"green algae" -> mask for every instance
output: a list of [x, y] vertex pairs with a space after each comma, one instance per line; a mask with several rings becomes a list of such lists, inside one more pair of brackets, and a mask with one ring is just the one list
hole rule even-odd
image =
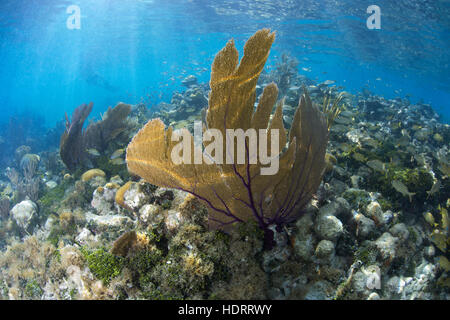
[[377, 254], [376, 248], [372, 245], [364, 243], [363, 244], [363, 245], [357, 249], [357, 250], [354, 255], [356, 261], [360, 260], [363, 264], [364, 265], [370, 265], [376, 262]]
[[44, 292], [36, 280], [31, 280], [27, 282], [24, 292], [27, 297], [33, 299], [39, 299], [42, 295]]
[[394, 166], [388, 166], [385, 175], [375, 173], [368, 177], [366, 185], [366, 188], [373, 191], [381, 192], [385, 199], [390, 202], [391, 208], [400, 209], [409, 203], [408, 199], [394, 189], [391, 182], [396, 180], [402, 182], [407, 187], [409, 192], [416, 193], [412, 198], [412, 202], [411, 206], [415, 203], [422, 203], [427, 199], [427, 195], [426, 191], [430, 190], [433, 184], [433, 178], [424, 168], [401, 168]]
[[352, 188], [345, 191], [342, 196], [349, 203], [352, 208], [357, 208], [360, 210], [364, 209], [371, 201], [370, 195], [369, 195], [367, 191], [358, 189], [354, 189]]
[[83, 256], [87, 262], [89, 269], [98, 279], [102, 280], [105, 285], [109, 284], [111, 280], [119, 275], [125, 265], [124, 258], [119, 257], [115, 256], [108, 252], [103, 248], [92, 250], [85, 247], [81, 247], [80, 250]]
[[58, 185], [54, 188], [47, 191], [38, 201], [40, 208], [41, 214], [47, 218], [52, 212], [56, 211], [55, 209], [59, 206], [62, 199], [64, 198], [66, 190], [72, 183], [64, 179], [61, 184]]

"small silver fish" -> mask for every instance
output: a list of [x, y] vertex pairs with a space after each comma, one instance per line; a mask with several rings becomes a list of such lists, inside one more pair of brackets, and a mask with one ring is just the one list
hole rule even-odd
[[89, 149], [87, 149], [86, 152], [91, 155], [96, 157], [100, 156], [99, 150], [98, 152], [96, 149], [92, 148]]
[[333, 80], [327, 80], [322, 83], [324, 85], [330, 85], [335, 83], [335, 81]]
[[113, 153], [110, 157], [111, 160], [113, 160], [120, 157], [124, 152], [125, 150], [123, 147], [122, 149], [118, 149], [115, 151]]
[[429, 191], [427, 191], [428, 197], [427, 195], [427, 199], [431, 196], [437, 192], [438, 192], [441, 187], [441, 183], [438, 179], [433, 185]]
[[424, 214], [423, 212], [424, 219], [433, 227], [435, 227], [436, 226], [434, 216], [430, 213], [432, 212], [425, 212]]
[[407, 130], [406, 129], [402, 129], [401, 132], [402, 136], [407, 136], [405, 137], [411, 138]]
[[400, 181], [396, 180], [393, 180], [392, 182], [392, 186], [393, 186], [395, 190], [402, 194], [404, 196], [408, 196], [410, 201], [411, 203], [412, 201], [412, 196], [416, 194], [414, 193], [409, 192], [408, 188]]
[[384, 173], [385, 173], [386, 167], [385, 169], [385, 164], [379, 160], [371, 160], [366, 162], [367, 166], [368, 166], [372, 169], [379, 172]]
[[417, 163], [422, 166], [426, 164], [426, 160], [423, 154], [414, 154], [413, 156]]

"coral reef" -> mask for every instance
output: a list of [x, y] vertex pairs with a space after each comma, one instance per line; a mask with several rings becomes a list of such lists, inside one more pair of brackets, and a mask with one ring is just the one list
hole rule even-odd
[[[273, 175], [260, 175], [262, 163], [250, 164], [250, 154], [248, 143], [245, 152], [246, 164], [224, 164], [223, 158], [213, 164], [178, 165], [173, 163], [170, 157], [175, 144], [171, 138], [172, 126], [165, 132], [163, 123], [158, 119], [150, 121], [133, 139], [127, 149], [127, 164], [129, 170], [155, 185], [173, 188], [189, 192], [205, 202], [210, 210], [209, 224], [216, 227], [229, 227], [234, 223], [254, 219], [266, 233], [266, 246], [271, 247], [273, 233], [268, 226], [275, 225], [280, 228], [285, 224], [294, 220], [311, 198], [319, 185], [324, 171], [325, 163], [324, 157], [328, 136], [327, 122], [323, 115], [312, 103], [306, 91], [301, 98], [287, 140], [282, 118], [282, 103], [279, 103], [270, 123], [269, 118], [278, 95], [278, 90], [275, 84], [268, 85], [265, 89], [255, 112], [253, 112], [256, 82], [267, 58], [274, 36], [266, 28], [255, 33], [246, 43], [242, 60], [238, 67], [238, 54], [232, 40], [217, 55], [213, 63], [210, 85], [211, 91], [207, 113], [207, 127], [219, 130], [224, 138], [227, 129], [267, 129], [270, 133], [274, 128], [280, 131], [278, 144], [282, 149], [288, 143], [288, 149], [279, 154], [280, 169]], [[238, 151], [234, 150], [235, 160]], [[194, 153], [188, 156], [194, 159]], [[189, 133], [190, 141], [194, 138]]]
[[[58, 153], [54, 143], [45, 150], [31, 135], [48, 139], [37, 118], [24, 117], [23, 126], [16, 118], [11, 121], [9, 133], [1, 132], [0, 144], [5, 151], [0, 160], [4, 174], [0, 178], [0, 299], [305, 299], [309, 300], [388, 299], [450, 299], [448, 218], [450, 186], [449, 126], [442, 123], [431, 106], [401, 98], [387, 99], [366, 91], [355, 95], [343, 92], [329, 80], [319, 83], [298, 73], [293, 59], [285, 55], [270, 72], [261, 72], [273, 39], [269, 31], [261, 31], [244, 47], [244, 55], [239, 66], [237, 52], [230, 41], [214, 61], [208, 114], [208, 83], [202, 83], [194, 76], [182, 76], [184, 89], [173, 94], [170, 104], [164, 102], [151, 111], [143, 104], [110, 108], [100, 121], [91, 123], [89, 146], [83, 124], [90, 111], [89, 105], [75, 110], [63, 139], [65, 144]], [[152, 121], [141, 130], [157, 127], [159, 147], [155, 148], [145, 138], [139, 148], [147, 147], [161, 160], [151, 173], [165, 179], [159, 187], [128, 173], [123, 157], [126, 145], [142, 125], [155, 115], [174, 128], [191, 127], [187, 124], [202, 119], [205, 127], [229, 128], [246, 123], [244, 130], [262, 122], [261, 128], [291, 128], [284, 152], [294, 147], [291, 134], [295, 136], [296, 150], [308, 134], [294, 134], [301, 128], [309, 132], [307, 124], [325, 134], [319, 158], [315, 158], [318, 173], [300, 199], [299, 206], [280, 221], [270, 214], [270, 199], [263, 203], [263, 224], [242, 201], [249, 202], [247, 173], [238, 166], [223, 167], [224, 179], [215, 172], [202, 178], [202, 170], [184, 170], [177, 177], [165, 163], [167, 153], [157, 152], [165, 142], [164, 135], [169, 133], [159, 121]], [[213, 203], [224, 212], [214, 214], [206, 201], [176, 188], [174, 180], [181, 179], [190, 191], [195, 177], [201, 177], [202, 187], [217, 191], [222, 200]], [[209, 228], [213, 218], [224, 222], [228, 209], [243, 221], [225, 230]], [[292, 167], [280, 166], [294, 180], [303, 174], [294, 157], [306, 157], [301, 149], [292, 159]], [[273, 179], [257, 182], [250, 173], [255, 200], [261, 199], [259, 186], [273, 186]], [[304, 123], [310, 112], [321, 119], [319, 128], [311, 121]], [[59, 124], [47, 133], [50, 140], [62, 132]], [[227, 107], [236, 116], [221, 124]], [[271, 235], [272, 250], [265, 248], [267, 233]], [[258, 36], [266, 44], [258, 51]], [[276, 103], [278, 92], [285, 97]], [[295, 199], [299, 194], [287, 192]]]

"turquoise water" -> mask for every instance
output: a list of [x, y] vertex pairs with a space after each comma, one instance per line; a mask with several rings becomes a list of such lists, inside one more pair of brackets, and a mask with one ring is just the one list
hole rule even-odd
[[[173, 91], [181, 87], [181, 79], [192, 73], [202, 81], [209, 81], [211, 60], [230, 38], [234, 38], [241, 53], [244, 41], [259, 28], [266, 27], [276, 31], [277, 36], [267, 64], [273, 64], [282, 52], [288, 52], [299, 60], [299, 71], [311, 79], [334, 80], [348, 92], [355, 93], [365, 88], [376, 94], [388, 97], [409, 97], [412, 102], [421, 101], [429, 103], [448, 123], [450, 94], [449, 70], [450, 58], [450, 2], [445, 0], [437, 1], [375, 1], [381, 10], [381, 30], [369, 30], [365, 22], [370, 15], [365, 11], [373, 1], [330, 1], [324, 0], [292, 1], [221, 1], [139, 0], [111, 1], [5, 0], [0, 2], [0, 57], [2, 65], [0, 76], [1, 100], [0, 118], [2, 123], [7, 123], [11, 116], [34, 115], [49, 128], [79, 105], [92, 101], [94, 105], [93, 115], [98, 115], [119, 101], [130, 103], [146, 102], [150, 107], [161, 101], [169, 101]], [[65, 10], [75, 4], [80, 10], [80, 29], [67, 29], [67, 21], [71, 15]]]
[[[450, 40], [450, 0], [341, 0], [79, 0], [1, 0], [0, 11], [0, 299], [116, 299], [344, 300], [450, 300], [449, 282], [450, 138]], [[229, 40], [233, 38], [242, 61], [233, 71], [235, 52]], [[214, 66], [212, 90], [207, 86]], [[193, 131], [195, 150], [188, 130]]]

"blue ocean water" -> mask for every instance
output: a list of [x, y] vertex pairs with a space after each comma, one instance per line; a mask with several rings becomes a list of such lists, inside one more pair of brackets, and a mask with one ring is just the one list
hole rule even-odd
[[[0, 75], [0, 125], [21, 121], [25, 116], [44, 126], [52, 127], [82, 103], [94, 102], [93, 116], [97, 116], [119, 101], [130, 103], [146, 102], [150, 107], [161, 101], [169, 101], [173, 91], [181, 87], [181, 79], [192, 73], [202, 81], [209, 81], [210, 66], [214, 56], [232, 37], [241, 53], [244, 41], [258, 29], [266, 27], [276, 31], [277, 37], [267, 64], [273, 64], [284, 51], [299, 59], [299, 71], [308, 77], [319, 81], [334, 80], [348, 92], [356, 93], [364, 89], [386, 97], [408, 97], [413, 102], [421, 101], [431, 104], [446, 123], [450, 118], [450, 80], [450, 1], [446, 0], [369, 0], [282, 0], [248, 0], [244, 1], [218, 0], [81, 0], [77, 1], [55, 0], [1, 0], [0, 5], [0, 59], [2, 63]], [[381, 9], [381, 29], [371, 31], [366, 24], [368, 6], [376, 4]], [[80, 29], [71, 29], [66, 25], [72, 14], [68, 8], [75, 5], [80, 11]]]

